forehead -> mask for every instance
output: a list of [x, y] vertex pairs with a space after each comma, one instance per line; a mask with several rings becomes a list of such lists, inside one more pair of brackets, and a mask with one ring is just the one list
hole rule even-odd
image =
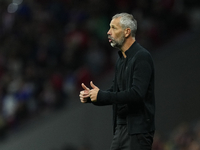
[[120, 26], [121, 28], [120, 21], [120, 16], [119, 18], [115, 18], [111, 20], [110, 25], [111, 26]]

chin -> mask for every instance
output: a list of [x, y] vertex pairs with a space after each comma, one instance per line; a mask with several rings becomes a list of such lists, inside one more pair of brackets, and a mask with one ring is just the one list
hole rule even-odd
[[121, 49], [121, 47], [120, 47], [115, 43], [111, 43], [110, 45], [114, 48]]
[[115, 44], [114, 43], [110, 43], [111, 46], [114, 47], [115, 47]]

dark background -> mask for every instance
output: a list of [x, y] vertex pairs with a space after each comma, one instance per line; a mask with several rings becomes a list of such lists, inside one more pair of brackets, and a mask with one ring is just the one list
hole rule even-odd
[[113, 0], [107, 1], [91, 0], [0, 0], [0, 139], [0, 149], [9, 150], [94, 150], [108, 149], [112, 139], [112, 116], [111, 107], [97, 107], [90, 105], [80, 104], [78, 97], [82, 82], [89, 86], [91, 80], [102, 89], [107, 89], [112, 82], [113, 70], [117, 55], [117, 50], [112, 48], [107, 39], [107, 33], [111, 18], [115, 13], [126, 12], [133, 14], [138, 22], [138, 28], [136, 39], [140, 44], [150, 51], [154, 59], [156, 70], [156, 132], [153, 150], [199, 150], [200, 131], [199, 124], [200, 70], [200, 38], [199, 34], [200, 18], [200, 2], [196, 0], [133, 0]]

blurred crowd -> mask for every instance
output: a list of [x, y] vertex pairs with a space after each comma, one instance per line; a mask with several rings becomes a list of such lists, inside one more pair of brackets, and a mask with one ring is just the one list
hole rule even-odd
[[[165, 138], [162, 134], [162, 136], [156, 131], [154, 138], [154, 142], [152, 148], [152, 150], [200, 150], [200, 121], [198, 118], [198, 120], [191, 122], [184, 122], [177, 125], [178, 126], [172, 129], [172, 130], [165, 134]], [[93, 150], [93, 148], [92, 146], [87, 144], [87, 145], [84, 144], [79, 146], [71, 144], [67, 144], [63, 146], [59, 149], [51, 149], [54, 150]]]
[[[194, 4], [187, 0], [133, 0], [112, 0], [108, 1], [94, 0], [12, 0], [1, 0], [0, 3], [0, 135], [4, 135], [5, 130], [14, 128], [22, 122], [43, 112], [58, 109], [65, 105], [70, 98], [71, 94], [80, 89], [80, 82], [88, 83], [93, 79], [98, 79], [107, 72], [112, 69], [116, 59], [116, 51], [109, 45], [106, 34], [108, 30], [111, 17], [115, 14], [121, 12], [127, 12], [132, 13], [138, 22], [138, 29], [136, 38], [139, 43], [151, 51], [154, 51], [160, 46], [174, 37], [191, 28], [190, 15], [189, 11], [198, 15], [198, 11], [190, 11]], [[195, 29], [195, 20], [193, 26]]]
[[195, 121], [190, 123], [182, 123], [180, 124], [171, 131], [170, 132], [167, 136], [167, 139], [163, 139], [159, 134], [156, 134], [154, 141], [153, 150], [200, 150], [200, 120]]
[[[161, 136], [158, 132], [155, 133], [153, 147], [152, 145], [152, 150], [200, 150], [200, 120], [195, 120], [197, 121], [189, 122], [191, 123], [186, 122], [178, 124], [178, 126], [173, 129], [167, 133], [166, 133], [165, 137]], [[68, 145], [64, 145], [62, 148], [58, 149], [51, 149], [54, 150], [93, 150], [93, 146], [92, 148], [91, 145], [83, 145], [79, 146], [71, 144], [66, 144]]]

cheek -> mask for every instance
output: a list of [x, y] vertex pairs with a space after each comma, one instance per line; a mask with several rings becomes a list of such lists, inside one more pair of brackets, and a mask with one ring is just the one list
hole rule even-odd
[[115, 33], [114, 36], [115, 39], [118, 40], [121, 38], [122, 34], [121, 32], [117, 32], [119, 33]]

